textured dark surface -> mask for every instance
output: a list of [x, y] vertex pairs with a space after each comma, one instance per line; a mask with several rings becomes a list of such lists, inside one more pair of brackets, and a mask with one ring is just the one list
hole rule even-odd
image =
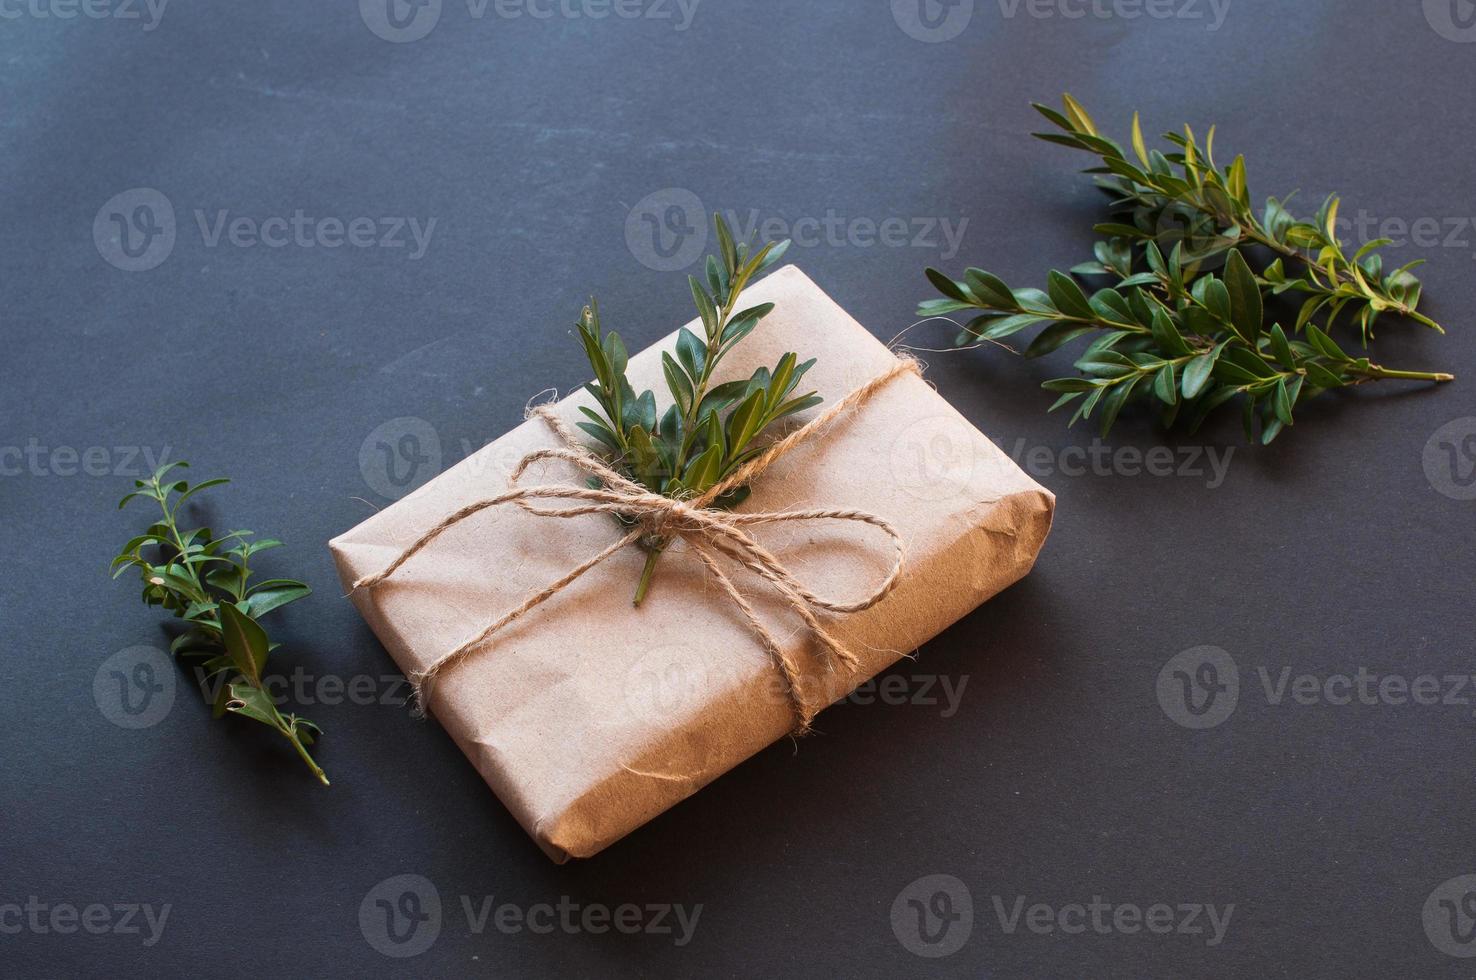
[[[165, 635], [131, 582], [108, 585], [105, 564], [145, 513], [112, 509], [141, 467], [132, 450], [190, 458], [198, 475], [231, 475], [206, 515], [285, 539], [265, 569], [309, 578], [319, 594], [276, 618], [277, 668], [399, 695], [394, 666], [339, 592], [324, 542], [388, 501], [375, 447], [422, 419], [448, 465], [512, 425], [535, 390], [579, 384], [587, 371], [568, 326], [589, 292], [637, 348], [689, 315], [681, 276], [652, 270], [631, 208], [657, 190], [683, 188], [712, 208], [779, 218], [968, 219], [962, 244], [872, 245], [866, 233], [796, 249], [794, 260], [884, 340], [910, 324], [925, 265], [983, 265], [1022, 285], [1084, 258], [1099, 203], [1070, 152], [1031, 141], [1031, 102], [1072, 90], [1117, 135], [1139, 107], [1150, 130], [1219, 122], [1218, 146], [1249, 157], [1253, 194], [1345, 192], [1344, 215], [1438, 223], [1421, 275], [1448, 337], [1390, 322], [1379, 336], [1380, 361], [1472, 373], [1472, 47], [1439, 3], [1231, 1], [1220, 25], [1207, 0], [1151, 5], [1187, 17], [1125, 17], [1139, 6], [980, 1], [959, 37], [924, 44], [883, 1], [700, 2], [687, 24], [673, 0], [664, 19], [511, 18], [449, 0], [429, 37], [406, 44], [377, 38], [352, 2], [178, 3], [158, 20], [38, 17], [71, 7], [0, 2], [0, 465], [1, 756], [0, 973], [7, 975], [591, 975], [1324, 976], [1471, 976], [1471, 962], [1440, 952], [1442, 883], [1473, 871], [1473, 691], [1443, 678], [1475, 671], [1472, 602], [1471, 441], [1450, 460], [1436, 430], [1476, 433], [1476, 378], [1434, 391], [1394, 386], [1316, 405], [1270, 450], [1244, 448], [1233, 415], [1202, 438], [1217, 454], [1235, 450], [1225, 474], [1133, 475], [1132, 454], [1162, 439], [1136, 414], [1114, 433], [1105, 473], [1053, 471], [1093, 435], [1050, 416], [1036, 383], [1069, 363], [1020, 364], [1001, 351], [929, 356], [939, 390], [1059, 494], [1058, 525], [1034, 574], [891, 672], [909, 704], [842, 705], [822, 718], [823, 736], [770, 749], [592, 861], [556, 868], [531, 844], [440, 729], [397, 706], [324, 695], [303, 710], [328, 730], [318, 752], [335, 785], [318, 788], [284, 747], [242, 721], [213, 722], [179, 675], [172, 709], [144, 730], [115, 726], [107, 658]], [[427, 248], [211, 245], [196, 216], [289, 217], [436, 219]], [[477, 930], [463, 908], [560, 902], [702, 905], [690, 942], [673, 935]], [[1018, 895], [1029, 904], [1234, 905], [1226, 934], [1098, 933], [1006, 931]], [[1239, 707], [1217, 728], [1178, 726], [1155, 692], [1169, 658], [1206, 644], [1224, 649], [1240, 668]], [[158, 268], [131, 273], [92, 225], [112, 196], [150, 187], [172, 202], [177, 241]], [[401, 873], [425, 876], [442, 901], [439, 936], [414, 959], [376, 952], [373, 889]], [[1283, 669], [1319, 678], [1436, 674], [1445, 704], [1312, 703], [1274, 697]], [[972, 933], [952, 956], [922, 960], [904, 887], [930, 874], [953, 875], [973, 897]], [[57, 934], [51, 910], [115, 904], [170, 906], [162, 934]], [[950, 712], [938, 680], [966, 688]]]

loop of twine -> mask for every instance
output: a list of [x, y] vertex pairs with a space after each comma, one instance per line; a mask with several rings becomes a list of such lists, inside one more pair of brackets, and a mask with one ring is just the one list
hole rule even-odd
[[[700, 496], [685, 501], [659, 495], [621, 475], [584, 447], [575, 432], [545, 404], [529, 413], [543, 419], [569, 448], [542, 450], [527, 454], [512, 472], [509, 492], [462, 507], [430, 529], [380, 572], [356, 580], [353, 590], [378, 586], [444, 532], [481, 511], [511, 503], [538, 517], [568, 518], [606, 512], [637, 522], [637, 527], [491, 623], [478, 634], [410, 678], [423, 707], [430, 683], [444, 671], [462, 662], [501, 629], [548, 600], [607, 559], [649, 535], [684, 540], [743, 615], [783, 679], [786, 692], [798, 720], [797, 735], [808, 731], [816, 712], [801, 694], [801, 671], [718, 562], [719, 554], [764, 579], [788, 604], [820, 642], [832, 667], [836, 662], [854, 672], [861, 661], [819, 622], [816, 610], [850, 614], [875, 606], [895, 588], [903, 571], [904, 547], [900, 533], [888, 521], [868, 512], [849, 509], [817, 509], [775, 512], [743, 513], [710, 509], [712, 503], [731, 490], [748, 484], [780, 458], [903, 374], [920, 374], [920, 364], [910, 357], [900, 357], [892, 368], [868, 381], [821, 415], [769, 446], [764, 452]], [[847, 521], [876, 527], [890, 538], [894, 555], [888, 574], [868, 595], [845, 602], [816, 595], [743, 528], [750, 525], [813, 520]], [[530, 466], [545, 460], [561, 460], [598, 479], [603, 487], [553, 485], [519, 488], [516, 484]], [[576, 501], [574, 506], [539, 508], [532, 501]]]

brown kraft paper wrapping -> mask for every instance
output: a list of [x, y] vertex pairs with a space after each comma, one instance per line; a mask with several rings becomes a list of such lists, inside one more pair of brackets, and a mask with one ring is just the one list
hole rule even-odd
[[[530, 835], [557, 861], [593, 855], [795, 728], [796, 719], [773, 664], [739, 611], [680, 541], [662, 556], [648, 599], [638, 609], [630, 604], [645, 555], [635, 546], [624, 550], [498, 633], [470, 658], [436, 677], [427, 706]], [[724, 568], [805, 673], [804, 695], [815, 703], [833, 703], [1029, 572], [1049, 530], [1055, 501], [918, 376], [904, 373], [822, 433], [790, 451], [757, 479], [745, 512], [845, 507], [868, 511], [894, 524], [906, 541], [905, 573], [895, 591], [869, 610], [821, 620], [863, 663], [855, 674], [827, 665], [792, 610], [761, 579], [728, 562]], [[353, 592], [354, 603], [404, 673], [415, 674], [624, 534], [608, 514], [541, 518], [510, 504], [482, 511], [447, 531], [380, 585]], [[746, 376], [790, 351], [819, 359], [805, 381], [832, 404], [892, 366], [895, 357], [799, 270], [788, 266], [747, 289], [741, 307], [772, 301], [778, 307], [721, 363], [715, 383]], [[458, 508], [505, 492], [511, 471], [526, 454], [562, 445], [544, 420], [532, 419], [329, 544], [345, 587], [384, 568], [421, 535]], [[863, 595], [885, 576], [892, 554], [886, 535], [866, 525], [831, 521], [789, 521], [750, 529], [810, 590], [843, 600]], [[628, 375], [635, 389], [665, 392], [659, 352], [674, 349], [675, 334], [630, 359]], [[583, 484], [584, 475], [557, 461], [535, 464], [519, 485]], [[555, 406], [571, 425], [592, 398], [581, 391]]]

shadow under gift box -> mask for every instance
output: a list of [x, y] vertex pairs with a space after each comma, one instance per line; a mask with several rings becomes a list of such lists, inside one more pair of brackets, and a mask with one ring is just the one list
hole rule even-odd
[[[645, 556], [636, 546], [625, 549], [495, 635], [468, 659], [438, 674], [426, 705], [529, 834], [556, 861], [593, 855], [795, 728], [797, 720], [776, 668], [741, 613], [685, 544], [678, 542], [661, 557], [649, 596], [638, 609], [631, 601]], [[820, 619], [863, 662], [859, 672], [830, 666], [792, 609], [762, 579], [728, 562], [726, 570], [805, 674], [804, 695], [815, 703], [831, 704], [1029, 572], [1050, 528], [1055, 496], [1034, 482], [917, 375], [902, 374], [823, 432], [791, 451], [758, 478], [742, 512], [852, 508], [876, 514], [899, 529], [907, 547], [903, 576], [892, 594], [865, 611]], [[511, 504], [482, 511], [447, 531], [384, 582], [353, 594], [353, 602], [403, 671], [414, 675], [626, 533], [608, 514], [540, 518]], [[789, 351], [819, 359], [802, 384], [827, 400], [795, 423], [804, 422], [894, 365], [894, 356], [798, 269], [788, 266], [748, 288], [739, 307], [775, 302], [777, 308], [721, 363], [715, 383], [747, 376]], [[505, 491], [511, 471], [526, 454], [561, 445], [546, 422], [533, 418], [330, 544], [344, 586], [381, 570], [444, 516]], [[862, 523], [792, 520], [748, 529], [815, 593], [844, 601], [867, 594], [886, 575], [893, 549], [883, 533]], [[675, 333], [629, 360], [628, 375], [635, 389], [666, 393], [659, 353], [675, 350]], [[536, 463], [519, 485], [585, 485], [585, 476], [561, 462]], [[582, 390], [557, 404], [558, 415], [572, 424], [594, 400]]]

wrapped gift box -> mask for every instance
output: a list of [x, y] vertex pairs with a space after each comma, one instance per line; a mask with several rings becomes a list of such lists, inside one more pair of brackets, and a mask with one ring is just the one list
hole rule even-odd
[[[556, 860], [593, 855], [795, 728], [795, 713], [773, 663], [739, 611], [683, 542], [663, 554], [648, 598], [637, 608], [630, 602], [645, 556], [634, 546], [618, 554], [494, 636], [470, 658], [437, 676], [426, 705], [529, 834]], [[798, 446], [758, 478], [744, 512], [849, 507], [879, 515], [901, 531], [907, 551], [902, 581], [879, 605], [823, 621], [863, 662], [859, 672], [837, 668], [823, 657], [792, 609], [761, 580], [735, 565], [728, 572], [804, 672], [804, 696], [831, 704], [1029, 572], [1049, 530], [1055, 501], [917, 375], [904, 373], [815, 438]], [[481, 512], [445, 532], [380, 585], [352, 593], [358, 609], [401, 668], [412, 677], [526, 598], [620, 538], [623, 532], [608, 514], [553, 519], [504, 505]], [[771, 301], [777, 308], [721, 363], [717, 382], [745, 376], [790, 350], [819, 360], [805, 381], [831, 404], [895, 365], [895, 357], [799, 270], [788, 266], [749, 287], [740, 308]], [[450, 513], [506, 491], [510, 473], [527, 453], [562, 445], [543, 419], [531, 419], [418, 490], [330, 543], [344, 587], [380, 570]], [[815, 592], [833, 596], [865, 595], [885, 573], [893, 556], [887, 540], [870, 527], [839, 522], [807, 521], [758, 526], [750, 531]], [[665, 392], [659, 353], [675, 347], [675, 334], [630, 359], [628, 374], [635, 388]], [[558, 463], [539, 463], [520, 484], [583, 483], [583, 476]], [[570, 424], [593, 399], [581, 391], [555, 406]]]

